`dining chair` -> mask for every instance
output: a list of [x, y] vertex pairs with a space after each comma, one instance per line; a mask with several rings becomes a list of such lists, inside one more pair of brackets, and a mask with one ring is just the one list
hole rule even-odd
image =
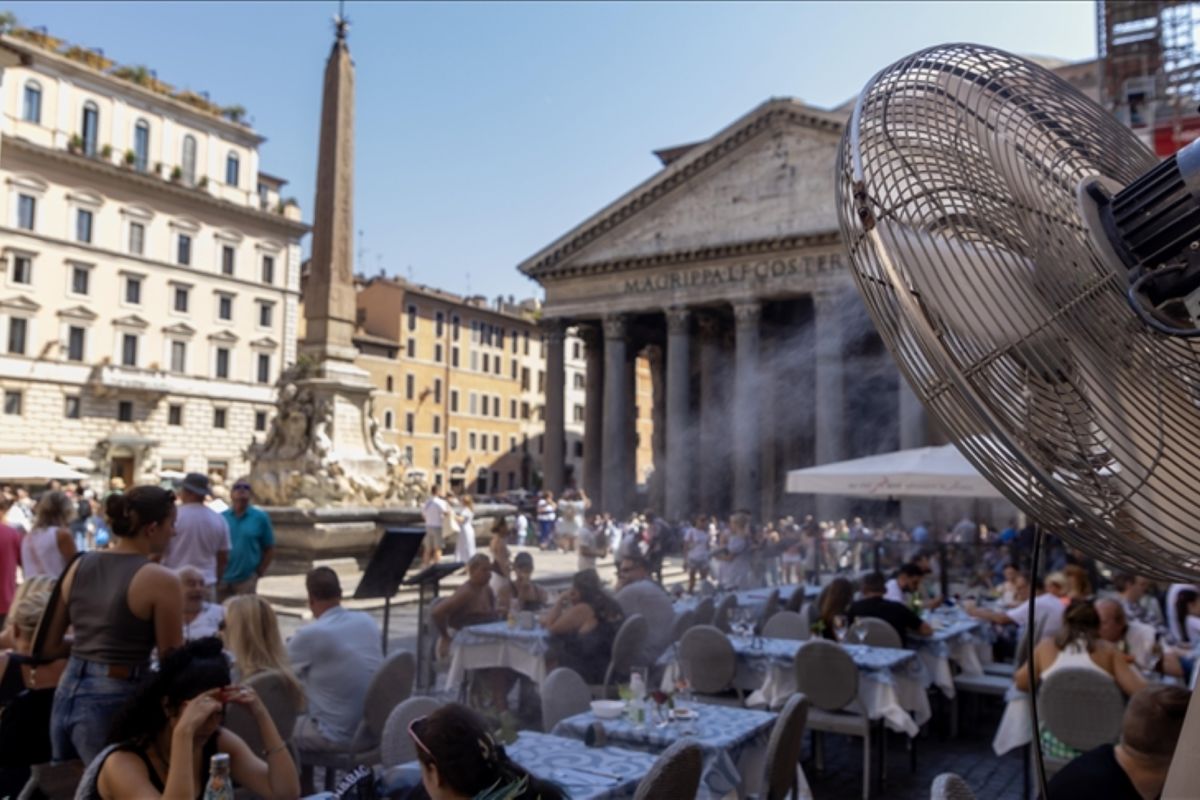
[[707, 596], [702, 599], [695, 607], [695, 624], [706, 625], [712, 624], [714, 613], [715, 615], [715, 602], [713, 597]]
[[388, 716], [383, 729], [380, 744], [380, 763], [382, 767], [388, 768], [407, 763], [416, 758], [416, 750], [408, 731], [409, 725], [414, 720], [432, 713], [440, 707], [441, 703], [435, 698], [425, 696], [409, 697], [395, 707]]
[[779, 714], [770, 734], [766, 753], [765, 800], [785, 800], [789, 798], [800, 799], [797, 771], [802, 749], [805, 730], [810, 703], [803, 693], [795, 693], [788, 700]]
[[[737, 666], [736, 653], [726, 634], [712, 626], [695, 626], [685, 633], [680, 642], [678, 658], [681, 667], [687, 674], [692, 691], [698, 694], [712, 696], [724, 693], [731, 689]], [[739, 691], [737, 703], [741, 704], [741, 696]]]
[[729, 633], [730, 627], [731, 615], [738, 605], [737, 596], [731, 593], [724, 597], [716, 607], [711, 624], [719, 630], [725, 633]]
[[823, 770], [823, 744], [821, 734], [827, 732], [863, 738], [863, 798], [867, 800], [870, 796], [872, 770], [871, 745], [873, 725], [858, 697], [859, 671], [851, 656], [838, 644], [821, 639], [810, 639], [801, 645], [794, 659], [794, 666], [797, 690], [806, 696], [810, 704], [807, 720], [807, 728], [814, 733], [814, 759], [818, 770]]
[[[262, 701], [284, 742], [291, 741], [298, 713], [297, 699], [291, 692], [288, 681], [276, 670], [265, 670], [245, 680], [244, 684], [254, 689]], [[226, 710], [223, 726], [240, 736], [255, 753], [265, 750], [258, 724], [245, 706], [230, 704]]]
[[954, 773], [942, 773], [935, 778], [931, 787], [930, 800], [975, 800], [975, 794], [965, 780]]
[[[1065, 745], [1082, 752], [1107, 744], [1116, 743], [1120, 737], [1125, 704], [1124, 698], [1114, 679], [1098, 670], [1071, 667], [1055, 670], [1040, 683], [1038, 697], [1040, 722], [1046, 730]], [[1048, 777], [1058, 771], [1068, 761], [1047, 756], [1044, 760]]]
[[699, 789], [703, 764], [703, 755], [700, 746], [688, 739], [680, 739], [663, 752], [657, 759], [647, 774], [640, 782], [634, 795], [634, 800], [662, 800], [666, 798], [694, 798]]
[[648, 637], [648, 624], [641, 614], [632, 614], [625, 619], [614, 638], [611, 656], [605, 675], [604, 682], [601, 687], [592, 687], [593, 695], [602, 698], [607, 698], [609, 689], [615, 682], [629, 675], [631, 667], [644, 657], [646, 641]]
[[790, 611], [779, 611], [769, 619], [763, 627], [762, 636], [768, 638], [774, 638], [794, 640], [805, 640], [809, 638], [810, 630], [802, 614]]
[[848, 640], [852, 642], [857, 641], [870, 646], [896, 649], [902, 648], [903, 644], [899, 634], [891, 624], [881, 619], [869, 617], [861, 617], [856, 620], [850, 628]]
[[549, 734], [556, 724], [563, 719], [587, 711], [592, 699], [591, 690], [581, 676], [573, 670], [565, 667], [560, 667], [553, 670], [543, 681], [540, 690], [542, 713], [542, 731]]
[[697, 624], [695, 610], [689, 610], [677, 615], [675, 621], [672, 626], [672, 630], [670, 640], [672, 644], [678, 643], [687, 630]]
[[780, 610], [780, 592], [778, 588], [774, 588], [768, 595], [755, 626], [756, 631], [761, 633], [767, 622]]

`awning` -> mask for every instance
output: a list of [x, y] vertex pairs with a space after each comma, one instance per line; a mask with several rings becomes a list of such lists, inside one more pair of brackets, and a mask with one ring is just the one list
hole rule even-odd
[[21, 482], [44, 482], [52, 480], [79, 480], [88, 477], [85, 473], [72, 469], [66, 465], [49, 459], [17, 454], [0, 455], [0, 481]]
[[953, 444], [940, 447], [915, 448], [790, 471], [787, 475], [787, 491], [791, 493], [810, 493], [882, 498], [895, 497], [933, 497], [1000, 498], [1004, 496], [982, 476]]
[[70, 455], [58, 455], [57, 460], [74, 469], [84, 472], [92, 472], [96, 471], [96, 466], [94, 461], [86, 456]]
[[111, 446], [120, 447], [134, 447], [157, 446], [159, 441], [148, 437], [131, 434], [113, 434], [102, 440], [108, 442]]

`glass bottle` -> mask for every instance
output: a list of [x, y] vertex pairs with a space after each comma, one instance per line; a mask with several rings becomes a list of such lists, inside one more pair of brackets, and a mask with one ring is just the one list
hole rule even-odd
[[209, 778], [204, 791], [203, 800], [234, 800], [234, 793], [230, 770], [230, 756], [225, 753], [216, 753], [211, 757], [209, 774]]

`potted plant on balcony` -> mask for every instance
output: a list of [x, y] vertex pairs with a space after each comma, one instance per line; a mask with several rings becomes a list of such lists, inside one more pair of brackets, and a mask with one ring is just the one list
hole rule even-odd
[[181, 182], [183, 175], [181, 167], [176, 166], [171, 170], [170, 178], [172, 182]]
[[162, 162], [156, 162], [154, 166], [154, 173], [161, 177], [163, 169], [163, 165]]
[[123, 159], [124, 165], [127, 167], [133, 167], [136, 161], [136, 153], [131, 149], [127, 149], [124, 154]]
[[68, 151], [74, 154], [77, 154], [81, 152], [83, 148], [83, 142], [82, 137], [78, 134], [73, 134], [69, 139], [67, 147]]
[[99, 154], [102, 159], [107, 161], [111, 161], [113, 152], [111, 145], [107, 144], [100, 148]]
[[238, 124], [242, 124], [246, 114], [246, 109], [239, 104], [236, 104], [224, 107], [221, 111], [222, 115], [231, 122]]
[[197, 186], [201, 189], [205, 189], [208, 185], [208, 176], [201, 176], [198, 182]]

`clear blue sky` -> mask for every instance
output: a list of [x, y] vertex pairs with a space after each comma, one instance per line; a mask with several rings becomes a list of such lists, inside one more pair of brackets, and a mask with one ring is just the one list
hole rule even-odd
[[[835, 105], [854, 95], [877, 69], [920, 47], [952, 40], [981, 42], [1018, 52], [1078, 60], [1095, 56], [1095, 6], [1093, 2], [881, 2], [395, 3], [348, 1], [351, 49], [357, 68], [356, 228], [362, 230], [366, 254], [357, 268], [368, 273], [387, 271], [456, 292], [474, 292], [528, 296], [537, 287], [514, 271], [515, 265], [658, 169], [651, 149], [705, 138], [770, 96], [794, 96], [821, 107]], [[243, 105], [266, 138], [260, 168], [288, 179], [308, 219], [313, 203], [321, 76], [331, 40], [336, 2], [69, 2], [9, 2], [23, 25], [45, 25], [53, 35], [102, 50], [120, 63], [145, 64], [170, 84], [208, 91], [215, 103]]]

